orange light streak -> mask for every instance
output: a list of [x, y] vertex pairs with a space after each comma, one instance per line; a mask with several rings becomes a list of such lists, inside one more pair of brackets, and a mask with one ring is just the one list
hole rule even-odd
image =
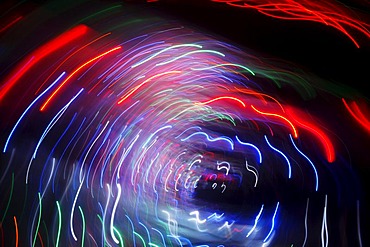
[[286, 108], [286, 111], [298, 125], [302, 127], [307, 130], [313, 134], [320, 140], [323, 145], [325, 149], [327, 161], [331, 163], [335, 161], [335, 151], [332, 143], [328, 136], [319, 128], [313, 124], [303, 120], [303, 119], [298, 116], [302, 115], [295, 112], [292, 111], [294, 110], [290, 108]]
[[71, 73], [59, 86], [49, 97], [45, 102], [40, 109], [42, 112], [51, 100], [66, 83], [68, 80], [83, 68], [89, 64], [106, 55], [114, 51], [121, 49], [121, 46], [118, 46], [93, 58], [86, 62]]
[[19, 238], [18, 234], [19, 236], [18, 231], [18, 226], [16, 216], [13, 217], [14, 221], [15, 229], [16, 237], [16, 241], [15, 246], [18, 247]]
[[98, 41], [103, 38], [111, 34], [110, 32], [107, 33], [102, 35], [86, 44], [82, 46], [75, 51], [67, 57], [55, 68], [53, 72], [51, 72], [49, 76], [48, 76], [37, 90], [35, 93], [35, 95], [38, 94], [38, 93], [44, 85], [54, 74], [66, 61], [79, 52], [95, 42]]
[[195, 105], [206, 105], [213, 102], [220, 100], [229, 99], [239, 102], [243, 107], [246, 107], [245, 103], [241, 100], [235, 97], [229, 96], [220, 96], [222, 97], [218, 97], [205, 102], [196, 102]]
[[147, 79], [143, 82], [134, 88], [124, 96], [121, 99], [118, 103], [119, 104], [120, 104], [130, 96], [141, 87], [148, 82], [153, 79], [164, 75], [173, 74], [178, 74], [182, 72], [180, 71], [169, 71], [161, 73], [160, 73], [153, 76]]
[[287, 122], [291, 127], [293, 131], [293, 135], [296, 139], [298, 136], [298, 135], [297, 131], [295, 127], [292, 123], [291, 121], [290, 121], [286, 118], [285, 117], [278, 114], [272, 113], [263, 112], [257, 109], [252, 105], [251, 104], [251, 108], [258, 113], [263, 115], [276, 117], [279, 118], [280, 118]]

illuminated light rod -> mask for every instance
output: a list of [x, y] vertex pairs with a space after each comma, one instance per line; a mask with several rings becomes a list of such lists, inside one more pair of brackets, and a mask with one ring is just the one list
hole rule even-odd
[[217, 97], [213, 99], [203, 102], [197, 102], [193, 104], [198, 105], [207, 105], [216, 101], [223, 100], [227, 100], [227, 99], [235, 101], [239, 103], [244, 107], [246, 107], [245, 103], [241, 100], [235, 97], [229, 96], [220, 96], [222, 97]]
[[275, 117], [282, 119], [288, 123], [291, 127], [293, 131], [293, 134], [295, 138], [298, 138], [298, 134], [296, 129], [295, 127], [290, 120], [289, 120], [285, 117], [278, 114], [274, 113], [263, 112], [257, 109], [252, 105], [251, 104], [251, 108], [258, 113], [262, 115], [268, 116]]

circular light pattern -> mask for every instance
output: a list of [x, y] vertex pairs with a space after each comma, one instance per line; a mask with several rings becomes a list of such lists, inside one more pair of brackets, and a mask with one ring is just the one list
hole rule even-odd
[[28, 13], [22, 8], [25, 3], [13, 7], [3, 17], [6, 21], [0, 32], [3, 49], [2, 67], [0, 95], [1, 137], [1, 211], [0, 237], [2, 246], [279, 246], [362, 246], [363, 233], [361, 229], [363, 194], [357, 169], [353, 167], [351, 150], [369, 141], [369, 113], [366, 98], [347, 87], [334, 84], [282, 63], [273, 64], [259, 57], [257, 53], [239, 48], [223, 39], [188, 26], [178, 21], [166, 19], [149, 10], [119, 3], [99, 3], [88, 1], [60, 4], [52, 1], [40, 6], [27, 6]]

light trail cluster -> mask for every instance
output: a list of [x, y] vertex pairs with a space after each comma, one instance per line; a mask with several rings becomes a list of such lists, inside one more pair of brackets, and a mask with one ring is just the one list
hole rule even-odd
[[[23, 52], [16, 63], [3, 66], [0, 94], [1, 146], [0, 190], [2, 197], [0, 208], [0, 246], [271, 246], [325, 246], [340, 243], [362, 246], [361, 216], [362, 192], [341, 136], [343, 131], [359, 131], [367, 141], [369, 130], [369, 117], [366, 112], [366, 105], [358, 101], [359, 95], [339, 94], [321, 81], [298, 70], [270, 65], [251, 52], [246, 52], [220, 39], [185, 26], [177, 22], [149, 16], [147, 12], [122, 4], [97, 6], [82, 1], [74, 6], [61, 6], [55, 3], [49, 3], [23, 16], [10, 17], [0, 30], [2, 44], [10, 45], [17, 36], [22, 37], [2, 55], [7, 58]], [[35, 21], [44, 25], [55, 20], [45, 11], [58, 7], [58, 27], [49, 35], [34, 38], [32, 31], [36, 33]], [[301, 108], [285, 97], [287, 91], [302, 102], [319, 101]], [[336, 128], [329, 119], [338, 114], [343, 124]], [[330, 99], [330, 105], [323, 104], [319, 97]], [[17, 10], [17, 5], [6, 17]]]
[[[331, 27], [339, 31], [350, 39], [357, 48], [361, 48], [359, 42], [363, 36], [366, 41], [370, 38], [370, 27], [366, 15], [361, 15], [359, 11], [355, 11], [344, 4], [342, 4], [338, 1], [328, 0], [320, 1], [302, 0], [304, 1], [286, 0], [277, 1], [271, 0], [212, 0], [210, 1], [224, 3], [235, 7], [255, 10], [264, 15], [283, 20], [303, 21], [316, 22]], [[365, 3], [366, 6], [369, 3]]]

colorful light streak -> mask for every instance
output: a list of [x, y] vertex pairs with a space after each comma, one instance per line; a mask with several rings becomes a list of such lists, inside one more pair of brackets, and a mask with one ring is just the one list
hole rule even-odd
[[361, 109], [358, 104], [354, 101], [349, 104], [347, 102], [343, 97], [342, 100], [342, 101], [344, 105], [353, 118], [368, 132], [370, 133], [370, 115], [367, 114], [365, 117], [365, 109]]
[[15, 72], [10, 74], [9, 79], [7, 79], [5, 83], [1, 86], [0, 91], [0, 103], [5, 96], [18, 81], [27, 71], [31, 70], [34, 65], [44, 58], [48, 56], [57, 50], [79, 38], [83, 36], [88, 30], [87, 26], [83, 25], [79, 25], [62, 34], [40, 47], [36, 50], [30, 55], [25, 58], [22, 63], [19, 64], [15, 70]]
[[284, 20], [305, 21], [317, 22], [326, 26], [333, 27], [348, 37], [354, 44], [358, 48], [360, 48], [359, 42], [361, 39], [356, 37], [354, 33], [359, 33], [363, 35], [368, 39], [370, 38], [370, 27], [369, 23], [361, 19], [361, 17], [355, 11], [344, 4], [339, 4], [332, 0], [318, 1], [302, 0], [304, 1], [286, 0], [277, 1], [271, 0], [212, 0], [210, 1], [224, 3], [236, 7], [255, 10], [264, 15], [275, 18]]

